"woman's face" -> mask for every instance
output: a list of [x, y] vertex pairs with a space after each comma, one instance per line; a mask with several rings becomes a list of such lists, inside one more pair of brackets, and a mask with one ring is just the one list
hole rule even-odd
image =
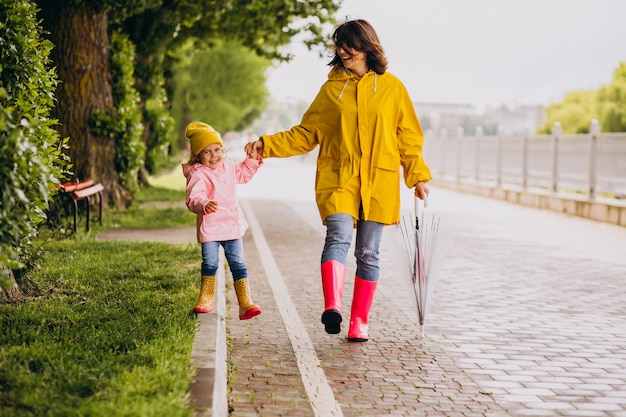
[[223, 158], [223, 149], [221, 145], [216, 143], [209, 145], [202, 150], [198, 155], [198, 159], [200, 163], [212, 169], [217, 168], [220, 164]]
[[345, 46], [338, 46], [336, 50], [343, 63], [343, 66], [359, 76], [363, 75], [368, 71], [366, 60], [366, 52], [357, 51], [356, 49]]

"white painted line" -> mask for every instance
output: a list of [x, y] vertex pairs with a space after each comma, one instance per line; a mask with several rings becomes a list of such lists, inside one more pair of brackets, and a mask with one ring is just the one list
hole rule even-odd
[[258, 221], [249, 203], [245, 200], [241, 200], [240, 203], [244, 211], [252, 232], [254, 240], [265, 270], [279, 310], [293, 348], [301, 377], [315, 416], [324, 417], [343, 417], [343, 413], [335, 398], [316, 353], [311, 340], [308, 335], [296, 309]]

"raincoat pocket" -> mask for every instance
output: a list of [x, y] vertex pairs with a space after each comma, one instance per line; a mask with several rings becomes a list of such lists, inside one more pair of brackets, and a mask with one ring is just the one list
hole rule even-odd
[[388, 154], [381, 154], [375, 162], [374, 167], [372, 181], [372, 195], [384, 195], [392, 201], [395, 201], [396, 197], [399, 197], [399, 183], [400, 161], [399, 156]]
[[317, 172], [318, 170], [317, 179], [317, 184], [316, 188], [318, 191], [329, 190], [335, 190], [340, 187], [341, 162], [335, 159], [329, 158], [319, 158], [318, 161]]
[[398, 155], [388, 154], [382, 154], [378, 156], [377, 160], [374, 165], [378, 169], [382, 169], [388, 171], [399, 172], [400, 168], [400, 159]]

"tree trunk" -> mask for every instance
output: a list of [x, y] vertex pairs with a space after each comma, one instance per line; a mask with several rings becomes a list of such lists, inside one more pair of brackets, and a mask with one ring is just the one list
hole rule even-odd
[[0, 268], [4, 270], [8, 271], [10, 278], [14, 283], [13, 287], [9, 288], [4, 288], [0, 287], [0, 298], [2, 298], [13, 301], [22, 299], [23, 295], [16, 281], [12, 270], [5, 266], [4, 264], [0, 263]]
[[130, 193], [119, 185], [117, 174], [115, 170], [115, 144], [113, 139], [106, 137], [97, 137], [90, 132], [89, 121], [95, 111], [110, 111], [113, 107], [110, 65], [110, 49], [107, 29], [108, 25], [108, 17], [107, 12], [95, 10], [87, 1], [78, 6], [67, 0], [47, 0], [38, 2], [42, 10], [43, 24], [55, 46], [51, 58], [56, 66], [60, 83], [56, 91], [57, 104], [54, 115], [59, 121], [59, 131], [62, 137], [69, 137], [69, 154], [76, 179], [92, 178], [105, 186], [105, 198], [111, 205], [126, 206], [130, 201]]

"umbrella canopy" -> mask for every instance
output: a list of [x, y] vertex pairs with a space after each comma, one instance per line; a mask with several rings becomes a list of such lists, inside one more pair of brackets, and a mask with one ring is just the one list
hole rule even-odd
[[[432, 295], [443, 261], [447, 244], [447, 234], [440, 229], [440, 217], [433, 213], [428, 213], [424, 210], [419, 209], [419, 199], [415, 197], [415, 217], [403, 215], [398, 227], [408, 260], [410, 284], [412, 288], [414, 297], [414, 303], [420, 327], [420, 334], [423, 338], [425, 332], [425, 319]], [[427, 200], [423, 206], [427, 208]]]

